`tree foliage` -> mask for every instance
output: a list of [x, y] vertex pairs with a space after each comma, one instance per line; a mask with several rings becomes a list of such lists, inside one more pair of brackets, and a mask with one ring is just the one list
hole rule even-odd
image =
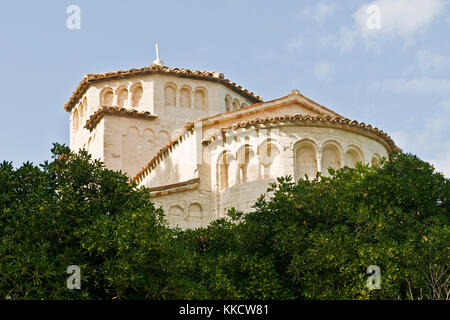
[[[244, 214], [233, 209], [228, 212], [230, 217], [213, 221], [208, 227], [189, 230], [172, 229], [165, 223], [163, 211], [153, 205], [148, 191], [131, 183], [124, 174], [106, 169], [101, 162], [93, 160], [85, 150], [74, 154], [66, 146], [54, 145], [52, 161], [38, 166], [27, 163], [16, 169], [8, 162], [0, 163], [0, 298], [5, 299], [379, 299], [444, 298], [448, 291], [449, 241], [450, 182], [441, 174], [435, 172], [432, 166], [412, 155], [397, 153], [377, 168], [359, 164], [355, 169], [346, 167], [335, 172], [329, 178], [318, 175], [316, 179], [293, 181], [290, 176], [279, 178], [255, 204], [253, 212]], [[67, 267], [73, 264], [81, 267], [81, 290], [71, 290], [66, 287]], [[366, 268], [375, 264], [381, 268], [381, 290], [368, 290]]]

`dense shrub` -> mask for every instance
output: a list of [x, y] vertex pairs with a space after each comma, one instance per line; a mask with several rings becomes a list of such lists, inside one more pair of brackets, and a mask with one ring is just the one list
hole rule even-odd
[[[281, 177], [255, 204], [253, 212], [244, 214], [233, 209], [229, 212], [230, 218], [216, 220], [206, 228], [185, 231], [170, 228], [165, 224], [162, 210], [154, 207], [147, 191], [129, 182], [125, 175], [106, 169], [101, 162], [92, 160], [87, 152], [71, 153], [67, 147], [54, 145], [53, 160], [38, 166], [27, 163], [16, 169], [8, 162], [0, 163], [0, 298], [5, 299], [376, 299], [445, 298], [448, 293], [449, 239], [450, 183], [427, 163], [410, 154], [395, 154], [378, 168], [359, 165], [354, 169], [346, 167], [336, 172], [330, 178], [318, 176], [313, 180], [293, 181], [291, 177]], [[66, 288], [66, 268], [73, 263], [81, 268], [82, 282], [80, 291]], [[381, 268], [381, 289], [369, 290], [366, 285], [367, 277], [366, 270], [372, 264]]]

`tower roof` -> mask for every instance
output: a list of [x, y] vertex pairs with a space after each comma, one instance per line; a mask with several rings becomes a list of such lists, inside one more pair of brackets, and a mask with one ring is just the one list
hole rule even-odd
[[157, 74], [164, 74], [187, 78], [217, 82], [227, 87], [250, 100], [253, 103], [263, 102], [261, 97], [235, 83], [224, 77], [223, 73], [193, 70], [182, 68], [175, 68], [153, 64], [148, 67], [138, 69], [122, 70], [114, 72], [91, 74], [85, 74], [83, 78], [65, 105], [64, 109], [69, 113], [75, 105], [86, 91], [91, 84], [105, 81], [129, 78], [146, 75]]

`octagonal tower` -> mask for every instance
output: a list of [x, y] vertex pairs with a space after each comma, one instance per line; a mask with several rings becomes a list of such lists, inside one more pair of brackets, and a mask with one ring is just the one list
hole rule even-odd
[[98, 74], [86, 74], [66, 104], [64, 109], [70, 113], [70, 148], [75, 151], [84, 148], [96, 158], [104, 162], [107, 168], [114, 170], [122, 170], [131, 178], [163, 147], [170, 141], [187, 122], [244, 107], [262, 101], [260, 97], [225, 78], [222, 73], [173, 68], [154, 63], [150, 67]]

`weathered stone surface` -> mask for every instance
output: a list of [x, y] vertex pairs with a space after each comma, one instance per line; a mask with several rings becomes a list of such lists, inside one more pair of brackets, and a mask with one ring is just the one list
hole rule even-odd
[[84, 147], [96, 158], [102, 160], [108, 168], [123, 171], [140, 185], [148, 187], [156, 204], [162, 206], [170, 223], [185, 228], [202, 226], [226, 214], [231, 206], [248, 213], [256, 199], [266, 191], [269, 182], [282, 175], [291, 175], [296, 178], [313, 177], [318, 170], [326, 174], [328, 166], [337, 169], [345, 165], [354, 166], [356, 162], [377, 163], [380, 158], [398, 149], [390, 137], [382, 131], [369, 125], [350, 120], [302, 95], [296, 90], [281, 98], [265, 102], [250, 92], [224, 78], [222, 74], [156, 66], [148, 68], [86, 76], [66, 105], [66, 109], [71, 113], [70, 142], [73, 151]]

